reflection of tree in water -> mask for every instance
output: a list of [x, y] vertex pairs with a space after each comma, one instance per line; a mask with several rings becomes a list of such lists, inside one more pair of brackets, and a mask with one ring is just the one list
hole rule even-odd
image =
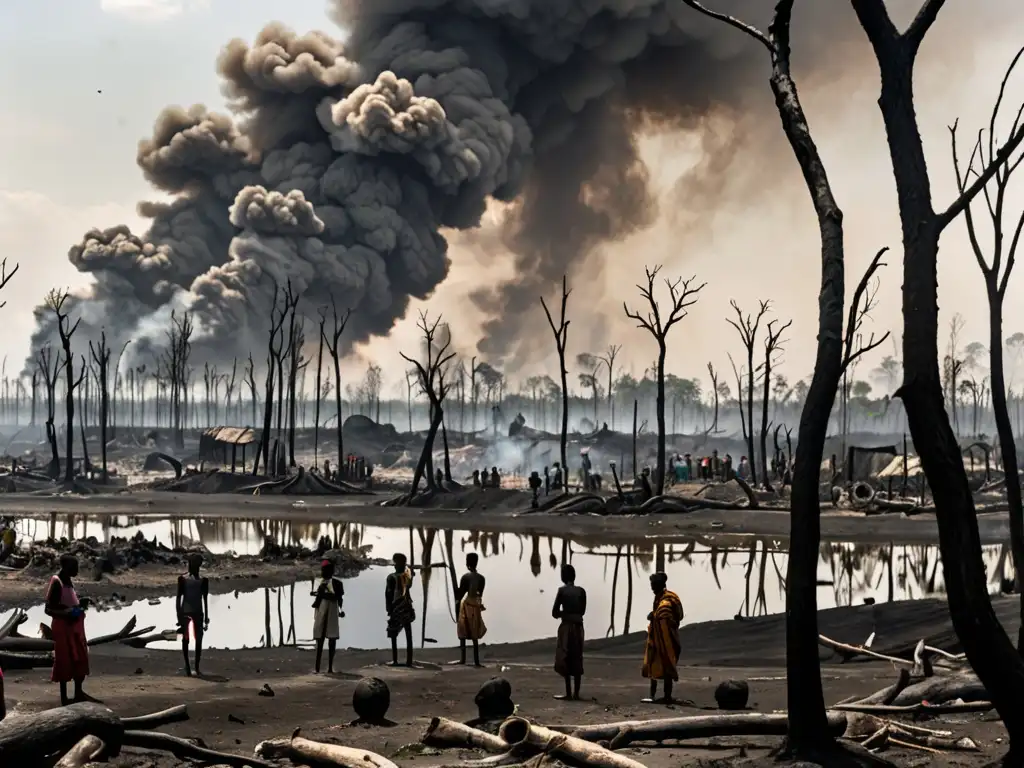
[[554, 538], [548, 535], [547, 540], [549, 552], [549, 564], [552, 569], [555, 569], [558, 565], [558, 560], [554, 552], [553, 544]]
[[531, 545], [530, 570], [534, 577], [538, 577], [541, 572], [541, 558], [539, 549], [540, 541], [540, 536], [537, 534], [531, 534]]
[[429, 589], [432, 573], [432, 567], [433, 547], [437, 531], [432, 528], [424, 530], [421, 526], [418, 530], [421, 545], [422, 561], [421, 581], [422, 601], [421, 624], [421, 648], [425, 647], [427, 641], [426, 632], [426, 620], [428, 613], [428, 601]]
[[[269, 648], [275, 646], [273, 631], [271, 599], [271, 593], [275, 595], [276, 602], [277, 632], [276, 647], [297, 646], [295, 611], [296, 585], [291, 583], [288, 588], [288, 607], [289, 625], [286, 632], [284, 621], [284, 587], [272, 588], [264, 588], [264, 634], [260, 640], [261, 646]], [[310, 582], [310, 591], [314, 588], [315, 582]]]

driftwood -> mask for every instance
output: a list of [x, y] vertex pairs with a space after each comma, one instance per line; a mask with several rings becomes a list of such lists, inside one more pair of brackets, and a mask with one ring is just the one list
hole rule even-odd
[[874, 635], [863, 645], [846, 644], [834, 640], [823, 635], [819, 635], [819, 645], [826, 647], [836, 652], [841, 657], [843, 664], [858, 656], [864, 656], [888, 662], [899, 668], [908, 668], [912, 677], [931, 677], [933, 673], [933, 665], [930, 656], [939, 656], [942, 660], [939, 665], [951, 669], [958, 669], [962, 667], [959, 657], [944, 652], [926, 645], [923, 640], [919, 641], [914, 651], [913, 659], [906, 659], [879, 653], [870, 649], [870, 641]]
[[17, 630], [18, 626], [27, 620], [27, 613], [22, 609], [16, 609], [5, 623], [0, 626], [0, 640], [6, 638]]
[[96, 736], [88, 735], [83, 738], [57, 762], [54, 768], [81, 768], [87, 764], [99, 758], [106, 749], [104, 742]]
[[194, 743], [188, 740], [156, 732], [139, 730], [127, 730], [123, 736], [123, 745], [143, 749], [165, 751], [180, 759], [191, 759], [216, 764], [234, 766], [238, 768], [281, 768], [274, 764], [258, 758], [216, 751]]
[[525, 744], [536, 748], [543, 753], [568, 763], [579, 765], [585, 765], [589, 768], [644, 768], [643, 764], [593, 743], [537, 725], [518, 717], [510, 717], [503, 722], [499, 730], [499, 736], [510, 745]]
[[154, 713], [146, 715], [122, 718], [122, 723], [126, 729], [137, 730], [146, 730], [174, 723], [188, 721], [189, 717], [186, 705], [180, 705]]
[[897, 681], [891, 685], [863, 698], [852, 697], [839, 703], [842, 704], [859, 704], [863, 705], [876, 704], [889, 705], [894, 700], [896, 696], [910, 684], [911, 680], [910, 672], [904, 667], [899, 670], [899, 675]]
[[[54, 644], [52, 639], [19, 637], [7, 637], [0, 640], [0, 650], [16, 652], [44, 652], [53, 650]], [[149, 627], [136, 632], [135, 627], [137, 623], [137, 618], [133, 616], [122, 629], [115, 633], [96, 637], [87, 641], [90, 647], [118, 641], [131, 637], [136, 634], [150, 633], [155, 627]]]
[[290, 759], [294, 764], [331, 768], [397, 768], [396, 764], [381, 755], [366, 750], [309, 740], [299, 736], [299, 730], [295, 730], [291, 738], [269, 739], [258, 744], [254, 752], [259, 758], [276, 759]]
[[179, 637], [178, 630], [169, 629], [158, 632], [147, 634], [134, 635], [120, 640], [121, 644], [135, 648], [146, 648], [150, 643], [157, 642], [175, 642]]
[[[620, 749], [637, 742], [661, 742], [670, 740], [677, 741], [725, 736], [785, 736], [788, 728], [788, 716], [783, 714], [733, 713], [701, 716], [693, 716], [634, 721], [626, 721], [592, 725], [551, 726], [550, 730], [566, 734], [590, 742], [607, 742], [610, 749]], [[842, 736], [847, 728], [847, 717], [839, 712], [829, 712], [827, 725], [834, 736]]]
[[883, 748], [895, 738], [898, 745], [950, 751], [978, 751], [978, 745], [968, 737], [957, 738], [949, 731], [931, 729], [861, 714], [851, 714], [845, 737], [849, 739], [867, 738], [861, 745], [870, 748]]
[[118, 716], [108, 708], [96, 703], [86, 702], [29, 714], [14, 714], [0, 722], [0, 765], [5, 766], [37, 765], [42, 758], [48, 755], [65, 753], [87, 736], [92, 735], [101, 739], [106, 746], [108, 755], [117, 756], [123, 743], [124, 725]]
[[995, 707], [991, 702], [978, 700], [969, 702], [953, 702], [942, 704], [931, 704], [921, 703], [909, 705], [897, 705], [865, 704], [854, 703], [833, 705], [830, 709], [843, 712], [849, 712], [878, 715], [927, 714], [937, 715], [944, 714], [982, 712], [989, 711]]
[[461, 723], [440, 717], [433, 717], [420, 740], [423, 744], [436, 747], [458, 747], [479, 749], [493, 753], [506, 753], [510, 746], [501, 738], [497, 736]]
[[907, 686], [894, 697], [890, 704], [898, 706], [915, 705], [925, 701], [934, 704], [959, 700], [966, 702], [987, 701], [988, 692], [974, 673], [965, 671], [952, 674], [929, 677]]
[[13, 653], [0, 651], [0, 669], [9, 670], [25, 670], [52, 666], [53, 662], [52, 653], [36, 654]]

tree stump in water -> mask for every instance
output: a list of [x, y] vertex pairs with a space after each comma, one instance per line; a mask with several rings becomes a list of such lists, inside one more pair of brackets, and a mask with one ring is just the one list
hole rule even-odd
[[749, 687], [746, 681], [734, 680], [726, 680], [718, 685], [715, 691], [715, 698], [719, 708], [723, 710], [743, 710], [747, 708], [749, 697]]
[[378, 678], [362, 678], [354, 688], [352, 705], [354, 710], [360, 719], [368, 722], [383, 721], [390, 706], [390, 691], [386, 683]]
[[514, 713], [515, 707], [511, 697], [511, 685], [507, 679], [500, 677], [494, 677], [485, 682], [476, 695], [474, 700], [478, 708], [479, 720], [501, 720], [510, 716]]

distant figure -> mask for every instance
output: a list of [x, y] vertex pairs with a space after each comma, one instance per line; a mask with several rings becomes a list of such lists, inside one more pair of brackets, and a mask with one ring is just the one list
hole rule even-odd
[[558, 630], [554, 669], [564, 679], [565, 693], [553, 697], [559, 700], [579, 700], [579, 692], [583, 673], [584, 627], [583, 622], [587, 603], [586, 590], [575, 585], [576, 572], [572, 565], [567, 564], [562, 566], [561, 573], [563, 584], [557, 591], [552, 611], [553, 618], [562, 620]]
[[188, 573], [177, 578], [176, 612], [178, 627], [182, 637], [182, 650], [184, 658], [184, 668], [186, 676], [191, 676], [192, 672], [189, 660], [189, 632], [190, 624], [195, 640], [195, 674], [201, 676], [201, 667], [202, 643], [205, 631], [209, 625], [208, 590], [209, 592], [208, 578], [200, 576], [200, 570], [203, 563], [203, 556], [199, 553], [191, 553], [188, 558]]
[[532, 494], [531, 506], [533, 509], [537, 509], [539, 505], [538, 498], [539, 490], [544, 482], [540, 477], [537, 471], [533, 471], [530, 476], [528, 481]]
[[748, 480], [750, 476], [750, 465], [746, 456], [741, 456], [740, 462], [737, 469], [737, 476], [743, 480]]
[[721, 461], [719, 456], [718, 449], [713, 449], [711, 457], [711, 479], [721, 479]]
[[489, 473], [485, 467], [480, 473], [481, 487], [487, 488], [489, 484]]
[[674, 465], [675, 483], [685, 483], [689, 481], [689, 469], [687, 463], [682, 460], [677, 456]]
[[393, 555], [394, 570], [387, 578], [385, 593], [385, 605], [388, 617], [387, 628], [387, 635], [391, 640], [393, 656], [392, 666], [398, 666], [398, 656], [397, 639], [399, 634], [404, 633], [406, 642], [406, 666], [413, 667], [412, 625], [416, 617], [411, 594], [411, 588], [414, 577], [413, 571], [407, 566], [407, 557], [400, 552]]
[[733, 460], [730, 454], [726, 454], [723, 461], [723, 472], [722, 477], [723, 481], [730, 481], [733, 477], [733, 468], [732, 466]]
[[472, 476], [472, 484], [476, 487], [481, 487], [481, 479], [479, 470], [474, 470]]
[[437, 468], [435, 472], [435, 483], [439, 488], [443, 488], [444, 478], [444, 474], [441, 468]]
[[562, 491], [564, 486], [562, 468], [559, 462], [553, 464], [554, 470], [554, 475], [551, 484], [551, 489], [557, 491]]
[[466, 566], [469, 571], [462, 576], [457, 589], [456, 597], [458, 604], [457, 632], [460, 643], [460, 664], [466, 665], [467, 640], [471, 641], [473, 646], [474, 666], [480, 667], [479, 652], [479, 641], [487, 632], [481, 613], [485, 610], [482, 599], [486, 583], [485, 577], [477, 572], [479, 556], [474, 551], [466, 555]]
[[584, 490], [591, 490], [591, 481], [592, 463], [589, 454], [589, 450], [581, 451], [581, 466], [583, 477]]
[[340, 635], [340, 625], [339, 618], [343, 617], [344, 586], [340, 579], [335, 578], [335, 567], [332, 561], [326, 559], [321, 562], [321, 581], [316, 590], [310, 593], [315, 599], [313, 604], [314, 616], [313, 638], [316, 646], [315, 673], [319, 673], [321, 669], [322, 653], [325, 639], [328, 645], [328, 674], [334, 674], [333, 666], [336, 653], [337, 641]]
[[0, 537], [0, 563], [4, 562], [15, 550], [17, 538], [17, 534], [14, 523], [12, 519], [6, 519], [4, 523]]
[[545, 496], [549, 495], [551, 487], [551, 479], [549, 467], [545, 466], [543, 471], [544, 477], [544, 488]]
[[642, 501], [647, 501], [653, 497], [653, 490], [650, 481], [650, 469], [646, 466], [642, 471], [640, 478]]
[[323, 476], [330, 481], [331, 477], [331, 465], [329, 460], [325, 458], [323, 465]]
[[79, 598], [73, 583], [79, 572], [79, 564], [75, 555], [65, 554], [60, 557], [60, 569], [57, 575], [51, 577], [46, 596], [45, 613], [52, 618], [52, 630], [54, 646], [54, 661], [51, 680], [60, 684], [61, 705], [71, 704], [67, 690], [68, 682], [74, 681], [75, 687], [73, 700], [77, 702], [91, 700], [83, 690], [84, 679], [89, 675], [89, 654], [84, 625], [85, 610], [91, 605], [88, 598]]
[[667, 482], [669, 486], [674, 486], [677, 481], [677, 473], [676, 469], [677, 465], [675, 455], [670, 455], [668, 461]]
[[490, 483], [491, 487], [496, 488], [501, 488], [501, 479], [497, 467], [492, 467], [490, 478]]
[[664, 685], [664, 697], [658, 701], [662, 703], [671, 703], [673, 682], [678, 680], [677, 664], [681, 649], [679, 634], [679, 627], [684, 615], [681, 602], [677, 594], [667, 589], [667, 575], [661, 571], [650, 576], [651, 589], [654, 594], [654, 604], [652, 612], [648, 616], [649, 625], [647, 632], [642, 671], [643, 677], [650, 679], [650, 697], [643, 700], [645, 704], [655, 702], [658, 680], [662, 680]]

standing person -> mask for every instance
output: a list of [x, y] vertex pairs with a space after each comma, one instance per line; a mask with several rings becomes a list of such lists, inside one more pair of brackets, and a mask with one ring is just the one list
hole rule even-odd
[[565, 693], [553, 697], [559, 700], [578, 700], [583, 669], [584, 630], [583, 621], [586, 610], [587, 597], [584, 589], [575, 584], [576, 572], [572, 565], [567, 564], [562, 566], [561, 573], [563, 584], [557, 592], [552, 611], [553, 618], [562, 620], [558, 630], [554, 669], [563, 678], [565, 685]]
[[461, 577], [456, 596], [458, 602], [457, 631], [460, 642], [460, 665], [466, 665], [467, 639], [473, 643], [474, 666], [480, 667], [479, 652], [479, 641], [486, 633], [486, 628], [481, 614], [485, 609], [482, 598], [486, 583], [485, 577], [477, 571], [479, 557], [474, 551], [466, 555], [466, 565], [468, 572]]
[[328, 674], [334, 674], [333, 666], [336, 653], [337, 641], [340, 635], [339, 618], [345, 615], [342, 610], [344, 595], [343, 583], [335, 577], [335, 567], [332, 561], [324, 559], [321, 564], [321, 581], [317, 589], [310, 594], [315, 598], [313, 605], [314, 613], [313, 636], [316, 648], [315, 673], [319, 673], [321, 669], [322, 654], [325, 638], [328, 644]]
[[681, 602], [677, 594], [667, 589], [667, 575], [661, 571], [650, 576], [651, 587], [654, 594], [654, 607], [648, 618], [649, 623], [643, 661], [642, 673], [644, 677], [650, 680], [650, 697], [643, 700], [645, 704], [655, 702], [658, 679], [664, 682], [664, 697], [658, 701], [662, 703], [671, 703], [673, 682], [679, 679], [676, 666], [681, 650], [679, 635], [679, 626], [684, 614]]
[[200, 569], [203, 563], [203, 556], [199, 553], [191, 553], [188, 558], [188, 572], [177, 579], [176, 613], [180, 632], [182, 636], [182, 650], [184, 658], [184, 667], [186, 676], [191, 676], [192, 672], [189, 660], [189, 632], [190, 624], [195, 640], [195, 674], [201, 676], [201, 667], [202, 643], [205, 631], [209, 626], [209, 616], [208, 599], [209, 589], [208, 578], [200, 576]]
[[89, 675], [89, 655], [84, 624], [85, 609], [91, 604], [88, 598], [78, 598], [72, 579], [78, 575], [79, 565], [77, 558], [69, 554], [60, 556], [60, 571], [50, 579], [46, 596], [45, 613], [52, 618], [52, 629], [54, 645], [54, 662], [51, 680], [60, 684], [60, 693], [62, 705], [70, 704], [67, 689], [68, 682], [74, 681], [74, 702], [92, 700], [83, 690], [84, 679]]
[[414, 576], [412, 571], [407, 565], [407, 557], [401, 553], [397, 553], [392, 556], [395, 569], [387, 578], [385, 593], [385, 605], [388, 616], [387, 635], [391, 640], [393, 656], [392, 666], [398, 666], [398, 656], [397, 639], [399, 634], [404, 632], [406, 643], [406, 666], [413, 667], [412, 625], [416, 617], [411, 594], [411, 588]]

